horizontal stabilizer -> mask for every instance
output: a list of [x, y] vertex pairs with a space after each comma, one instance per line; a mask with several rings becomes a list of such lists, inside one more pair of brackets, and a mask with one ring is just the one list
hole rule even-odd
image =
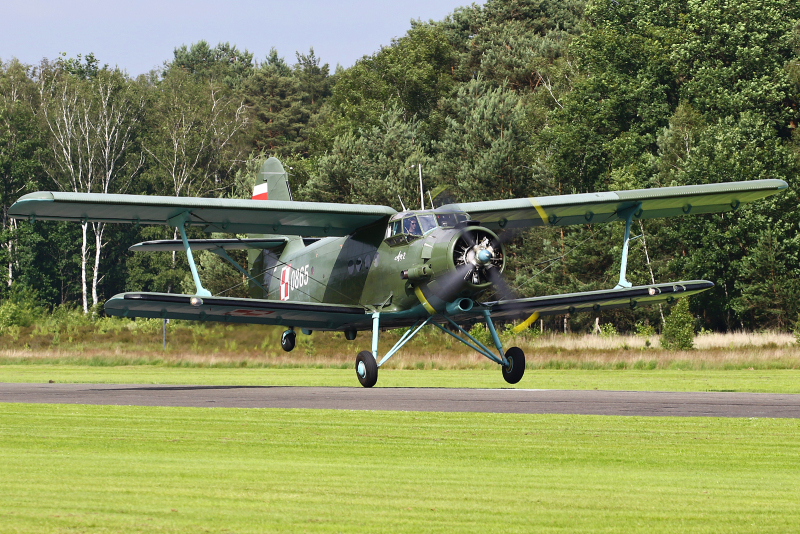
[[[281, 237], [275, 238], [257, 238], [235, 239], [188, 239], [189, 247], [194, 251], [199, 250], [214, 250], [218, 249], [227, 250], [265, 249], [276, 248], [285, 245], [289, 238]], [[183, 251], [184, 248], [182, 240], [157, 240], [139, 243], [130, 247], [129, 250], [139, 252], [143, 251], [147, 252], [162, 251]], [[303, 240], [306, 246], [318, 240], [313, 238], [308, 238]]]
[[116, 295], [104, 303], [107, 315], [126, 317], [159, 318], [291, 326], [316, 330], [362, 329], [371, 325], [371, 315], [367, 314], [363, 307], [333, 304], [309, 303], [240, 298], [210, 297], [198, 297], [189, 295], [158, 293], [131, 292]]
[[514, 319], [527, 317], [536, 312], [542, 315], [556, 315], [584, 312], [598, 312], [602, 310], [621, 308], [633, 308], [661, 303], [670, 303], [679, 298], [693, 295], [712, 288], [714, 285], [711, 281], [696, 280], [634, 287], [528, 298], [484, 303], [491, 311], [493, 319]]

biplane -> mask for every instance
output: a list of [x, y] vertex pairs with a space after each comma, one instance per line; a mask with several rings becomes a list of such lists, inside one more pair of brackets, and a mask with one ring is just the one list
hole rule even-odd
[[[432, 325], [499, 365], [506, 383], [519, 383], [525, 371], [525, 354], [517, 346], [504, 349], [493, 323], [524, 319], [515, 329], [521, 331], [542, 316], [651, 305], [695, 294], [713, 287], [710, 281], [694, 280], [634, 286], [625, 278], [632, 223], [638, 220], [728, 211], [788, 188], [784, 180], [765, 180], [447, 204], [427, 209], [398, 211], [386, 206], [293, 201], [287, 172], [276, 158], [269, 158], [259, 170], [252, 199], [194, 198], [40, 191], [22, 196], [10, 209], [10, 216], [20, 219], [165, 225], [177, 229], [182, 239], [142, 242], [130, 248], [136, 251], [185, 251], [195, 286], [194, 295], [131, 291], [116, 295], [105, 303], [106, 314], [117, 316], [280, 325], [286, 328], [280, 339], [283, 350], [293, 350], [297, 331], [341, 331], [348, 340], [355, 340], [359, 332], [371, 332], [371, 349], [358, 352], [355, 362], [356, 377], [365, 388], [376, 384], [379, 369], [426, 325]], [[506, 261], [505, 240], [515, 232], [529, 227], [599, 224], [616, 221], [625, 225], [618, 283], [607, 290], [518, 298], [501, 277]], [[201, 249], [220, 255], [246, 277], [250, 298], [216, 297], [202, 286], [192, 254]], [[402, 337], [382, 355], [378, 352], [380, 331], [405, 327]], [[198, 226], [207, 232], [248, 236], [223, 239], [187, 239], [186, 227]], [[474, 323], [485, 323], [494, 345], [489, 347], [468, 333]], [[242, 266], [230, 257], [229, 250], [247, 250], [248, 265]], [[490, 293], [496, 300], [481, 300]]]

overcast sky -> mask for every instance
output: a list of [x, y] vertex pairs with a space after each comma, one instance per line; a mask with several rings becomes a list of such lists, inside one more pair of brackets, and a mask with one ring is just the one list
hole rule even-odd
[[262, 60], [273, 46], [293, 65], [296, 51], [306, 52], [313, 46], [317, 56], [333, 70], [337, 63], [347, 68], [365, 54], [371, 54], [409, 30], [411, 19], [440, 20], [459, 6], [471, 3], [463, 0], [410, 0], [388, 1], [351, 0], [328, 1], [320, 0], [192, 0], [16, 0], [3, 7], [3, 28], [0, 32], [0, 59], [6, 61], [14, 56], [25, 63], [36, 64], [44, 57], [54, 59], [63, 51], [70, 57], [93, 52], [101, 64], [118, 65], [134, 76], [146, 72], [172, 58], [174, 47], [205, 40], [213, 46], [220, 42], [229, 42], [252, 52], [257, 60]]

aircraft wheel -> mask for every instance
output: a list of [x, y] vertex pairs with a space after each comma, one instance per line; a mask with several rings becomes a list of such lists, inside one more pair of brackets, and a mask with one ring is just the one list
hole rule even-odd
[[511, 347], [506, 351], [505, 356], [509, 363], [508, 367], [503, 367], [502, 370], [503, 377], [508, 384], [517, 384], [522, 378], [525, 370], [525, 358], [524, 353], [519, 347]]
[[368, 388], [374, 386], [377, 381], [378, 375], [378, 368], [377, 363], [371, 352], [367, 351], [361, 351], [357, 356], [355, 366], [358, 379], [362, 386]]
[[287, 330], [282, 334], [280, 343], [284, 351], [289, 352], [295, 348], [296, 336], [295, 332], [292, 330]]

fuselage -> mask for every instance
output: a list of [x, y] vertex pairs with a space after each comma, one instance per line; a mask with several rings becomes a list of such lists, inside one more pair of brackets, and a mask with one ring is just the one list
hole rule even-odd
[[[380, 308], [383, 313], [427, 314], [423, 301], [429, 305], [444, 302], [437, 293], [437, 280], [456, 274], [458, 259], [464, 255], [456, 246], [464, 232], [487, 231], [469, 223], [467, 214], [438, 214], [432, 211], [402, 212], [390, 220], [363, 228], [350, 236], [325, 238], [305, 244], [301, 238], [291, 239], [279, 254], [271, 251], [251, 251], [249, 261], [251, 275], [262, 287], [250, 282], [250, 293], [255, 298], [302, 302], [359, 305], [368, 308]], [[477, 279], [458, 281], [456, 290], [459, 296], [476, 297], [490, 285]], [[496, 254], [502, 261], [502, 253], [498, 250]], [[422, 286], [425, 294], [419, 293]]]

